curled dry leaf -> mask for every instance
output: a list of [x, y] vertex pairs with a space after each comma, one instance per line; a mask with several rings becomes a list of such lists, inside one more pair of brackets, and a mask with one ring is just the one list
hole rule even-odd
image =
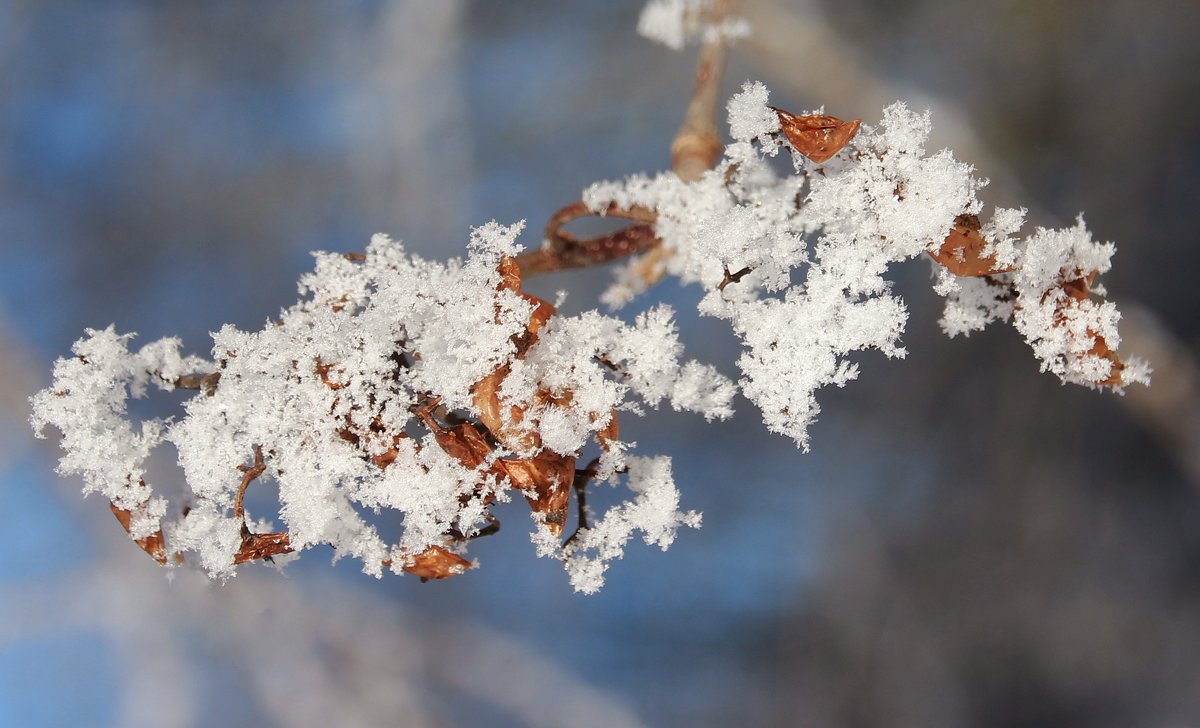
[[855, 119], [847, 122], [831, 115], [806, 115], [798, 116], [774, 107], [769, 107], [777, 114], [784, 134], [795, 149], [814, 162], [821, 163], [829, 160], [855, 136], [861, 124], [861, 119]]
[[930, 253], [931, 257], [955, 275], [966, 277], [977, 277], [1012, 271], [1013, 267], [999, 266], [993, 255], [983, 255], [988, 243], [980, 233], [981, 225], [978, 215], [964, 214], [955, 218], [954, 225], [941, 247], [936, 251]]
[[446, 429], [435, 424], [431, 425], [436, 442], [447, 454], [456, 459], [467, 468], [475, 469], [485, 463], [491, 453], [492, 449], [484, 436], [474, 424], [467, 423]]
[[[597, 441], [602, 449], [606, 452], [610, 450], [611, 444], [619, 438], [619, 423], [616, 410], [615, 409], [610, 412], [610, 418], [608, 424], [602, 429], [596, 433]], [[590, 418], [594, 421], [599, 419], [598, 414], [592, 413]]]

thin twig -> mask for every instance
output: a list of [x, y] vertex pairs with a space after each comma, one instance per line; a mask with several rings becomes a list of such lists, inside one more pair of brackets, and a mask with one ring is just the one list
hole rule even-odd
[[235, 497], [234, 506], [234, 517], [244, 520], [244, 497], [250, 483], [265, 471], [265, 464], [260, 445], [254, 445], [254, 461], [252, 466], [238, 466], [239, 470], [244, 474]]
[[[698, 180], [704, 172], [714, 167], [723, 147], [717, 129], [715, 115], [726, 59], [727, 43], [723, 33], [715, 32], [702, 46], [699, 57], [693, 94], [686, 111], [684, 120], [671, 146], [673, 170], [683, 180], [689, 182]], [[714, 26], [720, 26], [731, 13], [732, 0], [713, 0], [707, 21]]]
[[[716, 32], [711, 34], [700, 50], [692, 97], [685, 113], [684, 120], [671, 145], [673, 171], [685, 182], [696, 182], [707, 171], [715, 166], [721, 155], [723, 147], [716, 125], [716, 112], [720, 87], [726, 63], [727, 42], [723, 33]], [[632, 272], [648, 286], [658, 283], [666, 273], [666, 263], [671, 251], [657, 245], [632, 263]], [[707, 21], [714, 26], [720, 26], [731, 14], [733, 0], [713, 0]]]
[[583, 532], [589, 529], [586, 501], [586, 487], [592, 478], [596, 475], [599, 464], [599, 458], [594, 458], [583, 470], [576, 470], [572, 485], [576, 495], [577, 513], [577, 527], [563, 543], [564, 549], [574, 541]]
[[[602, 264], [643, 253], [633, 264], [636, 275], [652, 285], [663, 277], [667, 257], [655, 232], [656, 215], [654, 211], [638, 207], [624, 209], [612, 204], [602, 215], [627, 218], [639, 223], [611, 234], [580, 240], [561, 230], [564, 225], [576, 219], [596, 214], [581, 202], [575, 202], [559, 210], [548, 222], [544, 246], [516, 257], [522, 277]], [[712, 169], [720, 157], [723, 146], [717, 129], [715, 116], [726, 59], [727, 41], [722, 33], [716, 32], [705, 42], [700, 51], [693, 93], [681, 125], [671, 145], [672, 168], [682, 180], [689, 182], [697, 181], [706, 170]], [[713, 0], [706, 20], [714, 26], [722, 24], [731, 13], [732, 0]]]
[[271, 561], [274, 556], [290, 553], [294, 550], [290, 542], [290, 534], [287, 530], [269, 533], [253, 533], [245, 522], [244, 497], [250, 483], [264, 473], [266, 468], [261, 446], [254, 445], [254, 465], [237, 467], [244, 474], [234, 501], [234, 516], [242, 520], [241, 533], [241, 545], [234, 557], [234, 563], [239, 565], [251, 561], [258, 560]]
[[723, 278], [721, 282], [718, 286], [718, 290], [723, 292], [726, 286], [730, 284], [739, 282], [746, 275], [753, 271], [751, 267], [745, 267], [734, 273], [730, 273], [727, 266], [723, 270]]

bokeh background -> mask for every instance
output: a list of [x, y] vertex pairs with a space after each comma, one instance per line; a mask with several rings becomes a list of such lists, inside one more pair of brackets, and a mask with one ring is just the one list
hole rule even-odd
[[[941, 336], [925, 263], [896, 271], [911, 312], [905, 361], [863, 355], [861, 381], [824, 395], [811, 455], [766, 432], [744, 399], [734, 421], [713, 425], [664, 411], [627, 426], [643, 452], [672, 454], [686, 506], [704, 510], [704, 528], [684, 533], [666, 554], [635, 546], [595, 597], [573, 595], [557, 563], [535, 559], [516, 510], [501, 533], [472, 549], [484, 566], [466, 577], [424, 586], [411, 578], [372, 579], [316, 550], [283, 572], [251, 567], [223, 587], [184, 571], [170, 579], [126, 539], [101, 500], [79, 498], [79, 483], [54, 476], [55, 442], [31, 438], [27, 400], [84, 328], [115, 324], [148, 340], [177, 333], [191, 350], [207, 352], [208, 332], [227, 322], [251, 329], [291, 302], [312, 250], [358, 250], [379, 230], [432, 258], [461, 254], [470, 224], [529, 220], [528, 246], [547, 217], [592, 181], [669, 166], [668, 146], [690, 93], [694, 52], [673, 53], [634, 34], [640, 0], [587, 3], [430, 0], [339, 2], [0, 2], [0, 709], [0, 726], [392, 725], [397, 726], [1200, 726], [1200, 298], [1200, 242], [1194, 219], [1200, 186], [1200, 10], [1192, 0], [838, 0], [745, 0], [743, 10], [758, 32], [733, 50], [725, 96], [749, 78], [765, 80], [779, 106], [874, 119], [896, 97], [933, 112], [935, 139], [990, 177], [989, 202], [1030, 207], [1033, 224], [1066, 225], [1083, 209], [1092, 231], [1120, 248], [1106, 286], [1127, 314], [1123, 352], [1145, 353], [1159, 369], [1154, 388], [1122, 398], [1058, 385], [1009, 327], [950, 342]], [[722, 324], [691, 314], [699, 293], [665, 282], [648, 297], [675, 305], [690, 354], [734, 374], [735, 342]], [[592, 307], [609, 274], [594, 270], [537, 280], [539, 293], [569, 290], [568, 310]]]

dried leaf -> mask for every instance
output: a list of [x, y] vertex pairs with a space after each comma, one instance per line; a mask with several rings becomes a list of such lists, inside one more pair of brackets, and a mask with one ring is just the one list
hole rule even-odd
[[[609, 421], [607, 425], [596, 433], [597, 441], [602, 449], [607, 452], [611, 447], [610, 443], [618, 440], [619, 436], [619, 424], [617, 412], [614, 408], [611, 412]], [[592, 412], [591, 417], [593, 421], [597, 420], [599, 416]]]
[[544, 516], [544, 521], [556, 536], [561, 534], [566, 523], [571, 488], [575, 475], [575, 458], [562, 456], [547, 450], [530, 459], [512, 460], [502, 460], [498, 464], [505, 472], [515, 487], [523, 491], [533, 511]]
[[931, 257], [955, 275], [966, 277], [977, 277], [1012, 271], [1014, 267], [1003, 267], [998, 265], [994, 257], [982, 255], [987, 243], [980, 233], [980, 220], [976, 215], [964, 214], [955, 218], [954, 226], [937, 252], [930, 253]]
[[469, 561], [439, 546], [430, 546], [419, 554], [411, 555], [407, 557], [402, 565], [404, 571], [417, 576], [423, 581], [444, 579], [464, 573], [472, 565]]
[[518, 337], [517, 344], [518, 348], [517, 357], [522, 357], [527, 349], [536, 341], [538, 332], [555, 313], [555, 309], [553, 305], [542, 299], [521, 291], [520, 266], [513, 257], [503, 256], [497, 269], [501, 276], [501, 282], [498, 287], [499, 290], [509, 290], [522, 298], [534, 306], [524, 334]]
[[511, 369], [506, 365], [495, 370], [475, 384], [472, 389], [473, 402], [480, 413], [480, 421], [501, 444], [513, 451], [524, 452], [541, 449], [541, 440], [535, 430], [521, 425], [524, 419], [524, 410], [515, 406], [507, 406], [507, 416], [499, 400], [499, 392]]
[[[1070, 305], [1068, 301], [1086, 301], [1091, 295], [1091, 288], [1098, 274], [1096, 270], [1066, 281], [1058, 287], [1066, 294], [1067, 299], [1061, 301], [1056, 312], [1056, 325], [1066, 321], [1066, 316], [1062, 311]], [[1119, 386], [1122, 382], [1122, 375], [1125, 365], [1114, 351], [1109, 347], [1105, 338], [1089, 328], [1087, 332], [1093, 339], [1093, 345], [1086, 354], [1099, 356], [1111, 362], [1112, 366], [1108, 377], [1094, 383], [1100, 386]], [[1052, 295], [1055, 289], [1051, 289], [1046, 295]]]
[[435, 427], [433, 431], [435, 439], [445, 452], [456, 459], [466, 467], [473, 469], [478, 467], [485, 462], [493, 450], [484, 436], [475, 425], [468, 423], [447, 429]]
[[1096, 355], [1111, 362], [1112, 366], [1108, 378], [1095, 383], [1101, 386], [1107, 386], [1112, 387], [1121, 384], [1122, 380], [1122, 375], [1125, 365], [1116, 353], [1110, 349], [1104, 337], [1099, 335], [1095, 335], [1093, 347], [1087, 353]]
[[813, 161], [819, 163], [827, 161], [848, 144], [857, 132], [861, 124], [861, 118], [847, 122], [830, 115], [810, 115], [798, 116], [772, 106], [780, 121], [782, 130], [795, 149]]
[[331, 363], [326, 363], [319, 357], [317, 357], [315, 367], [316, 372], [326, 386], [335, 391], [343, 387], [345, 383], [337, 381], [330, 375], [331, 371], [337, 375], [345, 375], [345, 371], [344, 367], [337, 367], [335, 370], [335, 365]]
[[[138, 546], [161, 565], [166, 565], [167, 558], [162, 530], [158, 530], [149, 536], [134, 540]], [[127, 533], [131, 533], [132, 513], [128, 510], [120, 508], [114, 503], [110, 501], [110, 508], [116, 518]]]

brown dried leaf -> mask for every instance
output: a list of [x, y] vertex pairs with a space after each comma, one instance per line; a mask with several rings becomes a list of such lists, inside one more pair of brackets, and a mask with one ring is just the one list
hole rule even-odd
[[561, 534], [566, 523], [571, 488], [575, 475], [575, 458], [562, 456], [547, 450], [540, 453], [535, 458], [516, 460], [502, 460], [498, 464], [505, 472], [515, 487], [523, 491], [533, 511], [544, 515], [544, 521], [556, 536]]
[[847, 122], [830, 115], [810, 115], [798, 116], [772, 106], [780, 121], [782, 130], [795, 149], [813, 161], [819, 163], [827, 161], [848, 144], [857, 132], [861, 124], [861, 118]]
[[555, 309], [553, 305], [546, 301], [521, 290], [521, 269], [515, 258], [504, 256], [499, 263], [498, 271], [501, 275], [501, 281], [497, 290], [509, 290], [522, 298], [534, 306], [530, 319], [526, 326], [526, 331], [517, 342], [518, 348], [517, 357], [522, 357], [527, 349], [536, 341], [538, 332], [555, 313]]
[[515, 406], [508, 406], [507, 416], [502, 415], [503, 407], [499, 400], [499, 392], [505, 379], [510, 372], [510, 368], [505, 364], [477, 382], [472, 388], [473, 402], [480, 412], [480, 421], [495, 438], [506, 447], [512, 450], [521, 452], [541, 449], [541, 440], [535, 430], [520, 426], [524, 419], [524, 410]]
[[430, 546], [419, 554], [411, 555], [407, 557], [402, 565], [403, 570], [419, 577], [423, 581], [444, 579], [464, 573], [472, 565], [469, 561], [439, 546]]
[[[611, 442], [616, 441], [619, 437], [619, 423], [617, 415], [617, 411], [613, 408], [608, 424], [596, 433], [597, 442], [604, 451], [609, 451]], [[593, 421], [599, 418], [594, 412], [591, 415]]]
[[1066, 281], [1059, 287], [1065, 292], [1069, 298], [1079, 301], [1083, 301], [1088, 299], [1090, 295], [1090, 290], [1097, 276], [1097, 272], [1093, 271], [1086, 275]]
[[[137, 545], [161, 565], [165, 565], [167, 561], [163, 532], [159, 530], [149, 536], [134, 540]], [[110, 501], [110, 508], [116, 518], [127, 533], [131, 532], [132, 513], [128, 510], [121, 508], [114, 503]]]
[[965, 277], [977, 277], [1012, 271], [1014, 267], [1003, 267], [998, 265], [994, 257], [982, 255], [987, 243], [979, 232], [981, 227], [979, 218], [975, 215], [963, 214], [955, 218], [954, 226], [938, 251], [929, 253], [931, 257], [955, 275]]
[[[1098, 274], [1097, 271], [1092, 271], [1066, 281], [1058, 287], [1068, 296], [1065, 300], [1060, 299], [1060, 303], [1056, 312], [1056, 324], [1066, 321], [1066, 314], [1062, 311], [1070, 306], [1070, 301], [1086, 301], [1091, 295], [1091, 288]], [[1087, 334], [1093, 338], [1093, 345], [1087, 353], [1106, 359], [1112, 364], [1109, 376], [1103, 380], [1095, 382], [1098, 386], [1120, 386], [1125, 365], [1114, 351], [1109, 347], [1105, 338], [1089, 328]], [[1051, 288], [1045, 295], [1052, 295], [1055, 289]]]
[[1122, 383], [1122, 373], [1125, 366], [1116, 353], [1110, 349], [1104, 337], [1099, 335], [1095, 335], [1093, 347], [1089, 350], [1088, 354], [1094, 354], [1111, 362], [1112, 366], [1109, 376], [1105, 379], [1096, 383], [1097, 385], [1113, 387]]
[[445, 452], [468, 468], [474, 469], [480, 466], [488, 457], [492, 450], [485, 437], [475, 425], [469, 423], [446, 429], [438, 427], [433, 430], [435, 439]]

